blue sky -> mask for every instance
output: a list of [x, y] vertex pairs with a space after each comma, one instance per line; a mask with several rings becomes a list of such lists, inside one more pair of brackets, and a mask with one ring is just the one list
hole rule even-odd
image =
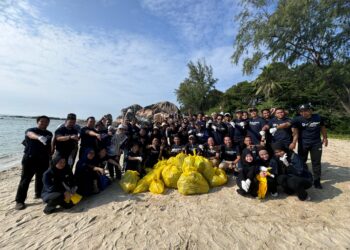
[[239, 81], [254, 79], [255, 75], [244, 76], [240, 65], [232, 65], [230, 59], [233, 52], [232, 44], [237, 27], [234, 21], [234, 16], [239, 11], [238, 0], [184, 0], [178, 1], [164, 0], [3, 0], [0, 3], [0, 85], [1, 89], [0, 114], [38, 115], [43, 114], [63, 117], [70, 112], [75, 112], [80, 119], [92, 115], [99, 117], [109, 112], [114, 116], [119, 115], [120, 109], [135, 103], [146, 105], [165, 100], [176, 102], [174, 90], [188, 74], [186, 63], [203, 58], [213, 67], [215, 77], [219, 79], [216, 88], [223, 91]]

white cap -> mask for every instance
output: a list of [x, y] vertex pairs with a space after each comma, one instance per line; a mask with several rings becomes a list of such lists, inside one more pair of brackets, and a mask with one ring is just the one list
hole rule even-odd
[[122, 124], [120, 124], [120, 126], [119, 124], [117, 128], [120, 129], [125, 129], [125, 126]]

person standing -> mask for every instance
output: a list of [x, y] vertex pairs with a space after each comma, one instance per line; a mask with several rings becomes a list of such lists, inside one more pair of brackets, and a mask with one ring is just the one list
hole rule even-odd
[[266, 121], [262, 118], [258, 116], [258, 110], [255, 108], [251, 108], [250, 110], [250, 114], [251, 118], [248, 120], [248, 124], [247, 135], [249, 135], [250, 136], [252, 140], [254, 145], [258, 145], [262, 143], [262, 141], [265, 141], [265, 131], [262, 130], [265, 125], [266, 125]]
[[87, 150], [85, 149], [91, 148], [96, 152], [97, 152], [98, 146], [98, 141], [101, 141], [101, 136], [95, 128], [95, 125], [96, 121], [94, 117], [89, 117], [87, 120], [87, 125], [81, 129], [81, 133], [80, 134], [81, 138], [79, 155], [79, 159], [83, 158], [83, 153]]
[[[313, 173], [314, 181], [314, 187], [322, 190], [322, 186], [320, 182], [321, 178], [321, 165], [322, 147], [322, 143], [326, 148], [328, 145], [327, 132], [323, 118], [317, 114], [313, 114], [311, 105], [307, 104], [304, 104], [299, 107], [300, 116], [295, 117], [292, 121], [292, 125], [299, 129], [299, 140], [298, 153], [305, 165], [310, 152]], [[320, 136], [322, 133], [322, 142]]]
[[[327, 133], [323, 118], [318, 115], [312, 113], [312, 108], [310, 104], [304, 104], [299, 107], [300, 116], [296, 116], [292, 121], [288, 121], [282, 124], [278, 125], [277, 129], [283, 129], [291, 127], [298, 129], [298, 153], [304, 164], [306, 168], [307, 166], [306, 162], [310, 151], [310, 153], [314, 179], [314, 187], [322, 190], [322, 186], [320, 182], [321, 178], [321, 167], [322, 145], [328, 146]], [[322, 142], [321, 139], [320, 134], [322, 134]]]
[[37, 127], [32, 128], [28, 129], [25, 133], [25, 139], [23, 143], [25, 147], [24, 151], [24, 155], [22, 161], [22, 173], [15, 200], [16, 200], [15, 210], [21, 210], [25, 208], [25, 202], [27, 195], [29, 185], [34, 175], [35, 175], [35, 198], [40, 198], [43, 187], [42, 177], [44, 172], [48, 169], [49, 165], [50, 158], [51, 152], [51, 147], [52, 133], [46, 129], [50, 122], [50, 118], [46, 116], [39, 116], [36, 121], [37, 121]]
[[55, 132], [55, 147], [56, 149], [53, 158], [56, 158], [57, 155], [59, 155], [66, 160], [66, 164], [72, 169], [74, 164], [75, 159], [78, 148], [79, 134], [78, 130], [76, 128], [76, 115], [74, 114], [68, 114], [64, 126], [58, 128]]

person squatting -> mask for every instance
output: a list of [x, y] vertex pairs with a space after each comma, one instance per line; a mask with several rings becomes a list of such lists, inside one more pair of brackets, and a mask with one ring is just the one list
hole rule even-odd
[[[237, 193], [244, 196], [259, 196], [259, 181], [265, 180], [268, 194], [274, 197], [278, 197], [277, 186], [288, 195], [296, 195], [301, 201], [310, 200], [307, 190], [313, 185], [316, 189], [322, 189], [321, 180], [321, 166], [322, 146], [328, 146], [327, 133], [323, 118], [313, 112], [313, 108], [308, 104], [304, 104], [299, 107], [299, 114], [293, 119], [288, 117], [285, 108], [263, 109], [260, 117], [257, 108], [251, 108], [246, 112], [242, 110], [236, 110], [233, 116], [229, 113], [213, 113], [209, 116], [201, 113], [184, 117], [175, 117], [171, 115], [162, 122], [155, 122], [141, 125], [135, 120], [124, 119], [122, 123], [112, 127], [112, 115], [106, 115], [97, 122], [94, 117], [87, 118], [85, 127], [81, 127], [76, 123], [77, 119], [75, 114], [68, 114], [64, 124], [60, 125], [53, 134], [47, 130], [50, 120], [47, 116], [37, 117], [37, 126], [26, 131], [23, 143], [25, 147], [22, 162], [22, 172], [15, 199], [16, 203], [15, 209], [20, 210], [26, 207], [25, 202], [30, 182], [35, 174], [35, 198], [42, 198], [46, 205], [44, 213], [49, 214], [56, 211], [58, 206], [64, 209], [74, 207], [73, 197], [77, 195], [85, 197], [98, 193], [105, 188], [108, 182], [120, 179], [123, 173], [128, 170], [138, 171], [141, 176], [146, 175], [145, 168], [154, 166], [158, 161], [181, 153], [202, 155], [210, 160], [214, 166], [218, 167], [233, 175], [238, 186]], [[310, 153], [312, 174], [306, 163]]]

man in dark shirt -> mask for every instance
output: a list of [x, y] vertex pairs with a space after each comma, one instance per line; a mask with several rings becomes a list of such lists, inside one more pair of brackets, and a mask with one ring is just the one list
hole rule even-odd
[[[296, 117], [292, 121], [292, 125], [299, 129], [299, 140], [298, 153], [305, 165], [307, 160], [309, 151], [310, 152], [312, 167], [313, 171], [314, 183], [315, 188], [322, 189], [322, 186], [320, 182], [321, 174], [321, 167], [322, 145], [328, 146], [327, 133], [323, 118], [322, 118], [317, 114], [313, 114], [311, 106], [308, 104], [302, 104], [299, 109], [301, 115]], [[321, 132], [323, 137], [322, 142], [320, 136]]]
[[235, 124], [234, 135], [234, 143], [238, 145], [243, 146], [243, 144], [244, 138], [246, 134], [247, 124], [242, 118], [243, 111], [241, 110], [236, 110], [235, 115], [236, 115], [236, 119], [233, 120], [234, 124]]
[[80, 148], [79, 153], [79, 158], [80, 160], [83, 155], [83, 151], [84, 153], [86, 149], [91, 148], [95, 150], [96, 153], [97, 151], [98, 144], [96, 140], [101, 141], [101, 134], [99, 134], [95, 128], [95, 122], [96, 122], [94, 117], [89, 117], [87, 120], [87, 126], [83, 127], [80, 134], [81, 138]]
[[51, 150], [52, 133], [47, 130], [50, 121], [49, 117], [45, 116], [41, 116], [37, 118], [37, 127], [28, 129], [25, 133], [25, 139], [23, 143], [25, 147], [24, 154], [22, 161], [22, 170], [21, 179], [17, 190], [16, 199], [16, 203], [15, 210], [21, 210], [25, 208], [25, 200], [27, 196], [29, 185], [34, 175], [36, 176], [35, 181], [35, 198], [40, 198], [43, 186], [42, 178], [44, 172], [48, 169]]
[[283, 143], [284, 147], [293, 150], [295, 149], [297, 141], [298, 141], [298, 129], [290, 126], [285, 128], [284, 129], [283, 126], [279, 126], [286, 123], [291, 123], [291, 119], [285, 116], [285, 112], [284, 109], [279, 107], [280, 108], [276, 108], [275, 113], [275, 117], [274, 117], [269, 121], [267, 125], [264, 126], [264, 131], [268, 131], [271, 136], [271, 140], [273, 144], [278, 142]]
[[252, 118], [248, 119], [248, 124], [247, 135], [249, 135], [252, 139], [254, 145], [258, 145], [262, 143], [260, 142], [265, 139], [265, 132], [263, 131], [262, 130], [265, 125], [266, 125], [266, 121], [257, 115], [258, 110], [255, 108], [251, 108], [250, 111], [250, 115], [251, 117]]
[[226, 170], [232, 170], [236, 169], [238, 161], [240, 160], [240, 157], [239, 146], [233, 144], [231, 139], [229, 136], [225, 136], [224, 139], [224, 145], [222, 145], [220, 151], [221, 157], [220, 157], [222, 161], [219, 165], [219, 168]]
[[58, 155], [66, 160], [67, 165], [71, 168], [73, 167], [78, 147], [78, 143], [79, 139], [78, 132], [75, 127], [76, 123], [76, 115], [74, 114], [68, 114], [64, 126], [58, 128], [55, 132], [55, 146], [56, 150], [54, 154], [53, 158], [56, 158]]

